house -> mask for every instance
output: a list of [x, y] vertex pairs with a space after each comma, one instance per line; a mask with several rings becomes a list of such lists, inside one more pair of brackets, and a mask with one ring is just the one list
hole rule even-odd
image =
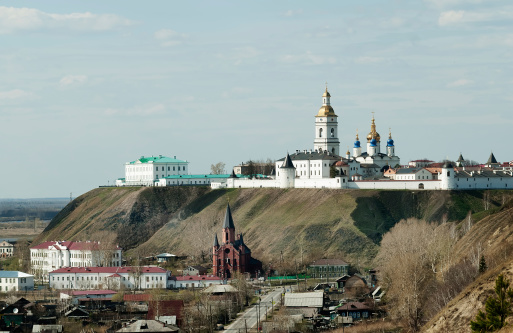
[[113, 295], [114, 295], [118, 292], [111, 290], [72, 290], [74, 291], [60, 292], [60, 298], [62, 302], [66, 300], [71, 302], [71, 304], [75, 305], [87, 303], [94, 301], [102, 302], [103, 301], [111, 301]]
[[122, 250], [120, 247], [107, 244], [102, 244], [98, 241], [87, 241], [83, 242], [67, 241], [46, 241], [30, 248], [31, 270], [38, 280], [47, 281], [48, 273], [63, 267], [97, 267], [101, 266], [110, 267], [118, 267], [122, 265]]
[[13, 256], [14, 249], [14, 245], [4, 240], [1, 242], [0, 243], [0, 257], [2, 258], [9, 257]]
[[183, 300], [150, 300], [148, 306], [147, 320], [157, 320], [165, 322], [169, 324], [181, 326], [182, 322], [184, 306]]
[[169, 253], [162, 253], [156, 256], [158, 262], [161, 263], [166, 262], [170, 262], [176, 259], [176, 255]]
[[168, 279], [170, 272], [159, 267], [151, 266], [126, 266], [122, 267], [66, 267], [55, 270], [49, 273], [50, 283], [50, 287], [54, 289], [115, 289], [123, 287], [127, 289], [137, 289], [166, 288]]
[[289, 310], [292, 309], [296, 310], [295, 312], [302, 314], [308, 318], [312, 318], [320, 312], [324, 306], [324, 291], [316, 291], [314, 292], [292, 293], [285, 293], [284, 304]]
[[23, 291], [34, 290], [34, 276], [23, 272], [15, 271], [0, 271], [0, 292], [15, 291]]
[[319, 259], [310, 264], [307, 270], [309, 275], [313, 278], [337, 278], [344, 275], [348, 275], [349, 264], [344, 261], [340, 259]]
[[170, 276], [168, 283], [169, 288], [175, 288], [179, 289], [184, 288], [201, 288], [208, 287], [214, 285], [218, 285], [226, 283], [222, 278], [212, 275], [198, 275], [194, 276], [191, 275], [187, 276]]
[[352, 275], [354, 276], [344, 276], [337, 280], [338, 286], [340, 288], [344, 288], [345, 294], [352, 294], [358, 296], [369, 292], [370, 290], [365, 279], [357, 274]]
[[203, 275], [207, 274], [207, 269], [201, 266], [197, 265], [195, 266], [189, 266], [185, 269], [183, 271], [183, 275]]
[[337, 310], [340, 316], [345, 317], [351, 317], [354, 319], [352, 320], [364, 319], [369, 318], [371, 313], [371, 308], [367, 305], [365, 303], [359, 302], [350, 302], [348, 303], [343, 305], [338, 308]]
[[429, 171], [426, 169], [422, 167], [423, 168], [403, 168], [396, 170], [395, 178], [393, 179], [398, 180], [433, 180], [433, 174]]

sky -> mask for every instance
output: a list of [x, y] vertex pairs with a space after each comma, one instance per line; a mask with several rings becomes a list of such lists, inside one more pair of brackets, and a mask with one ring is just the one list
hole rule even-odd
[[362, 139], [369, 132], [373, 111], [378, 131], [385, 142], [390, 128], [402, 165], [413, 159], [456, 160], [461, 152], [464, 158], [484, 163], [492, 151], [500, 162], [513, 160], [511, 149], [513, 92], [513, 3], [507, 0], [329, 1], [111, 1], [0, 1], [0, 169], [1, 173], [0, 198], [75, 197], [100, 185], [112, 185], [116, 178], [124, 177], [124, 164], [142, 156], [163, 155], [189, 161], [189, 173], [209, 173], [211, 164], [224, 161], [228, 173], [234, 165], [250, 160], [278, 159], [297, 149], [313, 149], [314, 119], [321, 105], [326, 82], [331, 95], [331, 103], [338, 116], [341, 153], [352, 147], [357, 129]]

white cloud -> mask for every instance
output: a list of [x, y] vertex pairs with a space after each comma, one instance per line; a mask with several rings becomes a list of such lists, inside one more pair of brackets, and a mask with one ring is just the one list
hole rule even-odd
[[15, 89], [13, 90], [0, 92], [0, 100], [12, 100], [27, 97], [31, 95], [30, 93], [20, 89]]
[[463, 10], [452, 10], [448, 11], [441, 12], [437, 23], [441, 26], [445, 26], [461, 24], [472, 23], [487, 22], [505, 20], [509, 20], [513, 19], [513, 10], [499, 10], [493, 11], [471, 12]]
[[338, 63], [337, 62], [336, 58], [332, 56], [327, 56], [315, 54], [308, 50], [306, 53], [299, 55], [285, 55], [281, 57], [281, 61], [287, 63], [308, 63], [317, 65], [332, 64]]
[[61, 86], [69, 86], [83, 83], [87, 81], [87, 76], [83, 75], [68, 75], [61, 78], [60, 83]]
[[261, 53], [260, 51], [253, 47], [249, 46], [245, 47], [235, 48], [233, 48], [229, 54], [217, 54], [216, 56], [221, 59], [225, 59], [233, 61], [234, 65], [238, 66], [247, 60], [258, 57]]
[[296, 10], [289, 10], [284, 13], [284, 16], [290, 17], [298, 15], [302, 13], [303, 11], [302, 9], [298, 9]]
[[355, 60], [356, 63], [361, 64], [378, 63], [383, 61], [385, 59], [378, 57], [363, 56], [356, 59]]
[[468, 4], [476, 4], [481, 3], [484, 1], [482, 0], [426, 0], [424, 1], [432, 5], [437, 8], [443, 8], [452, 7], [457, 5]]
[[156, 31], [154, 34], [154, 38], [160, 41], [161, 41], [161, 46], [173, 46], [181, 44], [187, 36], [186, 34], [182, 34], [170, 29], [163, 29]]
[[43, 29], [50, 29], [86, 31], [102, 31], [111, 30], [119, 27], [133, 25], [135, 22], [117, 15], [111, 14], [95, 14], [88, 12], [64, 14], [47, 13], [33, 8], [20, 8], [0, 6], [0, 34], [7, 34], [22, 31], [31, 31]]
[[460, 79], [455, 81], [454, 81], [447, 84], [447, 87], [459, 87], [471, 84], [474, 82], [471, 80], [464, 79]]
[[152, 105], [136, 107], [124, 109], [118, 109], [110, 108], [104, 111], [108, 115], [123, 115], [144, 116], [160, 114], [164, 113], [166, 109], [165, 105], [160, 103]]

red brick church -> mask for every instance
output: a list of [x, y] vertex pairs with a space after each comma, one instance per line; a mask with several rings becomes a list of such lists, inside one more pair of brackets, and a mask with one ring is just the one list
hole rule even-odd
[[249, 273], [253, 276], [258, 275], [262, 268], [262, 262], [251, 257], [251, 251], [244, 242], [242, 233], [237, 235], [237, 240], [235, 233], [235, 228], [229, 204], [228, 203], [226, 210], [222, 232], [222, 242], [220, 245], [216, 233], [213, 248], [213, 274], [222, 278], [229, 279], [233, 277], [234, 272]]

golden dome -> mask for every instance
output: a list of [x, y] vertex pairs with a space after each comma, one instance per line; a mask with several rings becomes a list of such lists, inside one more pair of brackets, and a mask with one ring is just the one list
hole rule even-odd
[[321, 96], [324, 97], [331, 97], [330, 93], [328, 91], [326, 86], [326, 89], [323, 95]]
[[333, 117], [337, 117], [337, 116], [334, 111], [334, 109], [330, 106], [329, 106], [326, 105], [321, 107], [316, 117], [329, 117], [327, 116]]
[[373, 138], [376, 139], [377, 142], [380, 142], [380, 136], [378, 132], [377, 134], [376, 128], [374, 116], [373, 115], [371, 127], [371, 131], [367, 136], [367, 141], [370, 142]]

